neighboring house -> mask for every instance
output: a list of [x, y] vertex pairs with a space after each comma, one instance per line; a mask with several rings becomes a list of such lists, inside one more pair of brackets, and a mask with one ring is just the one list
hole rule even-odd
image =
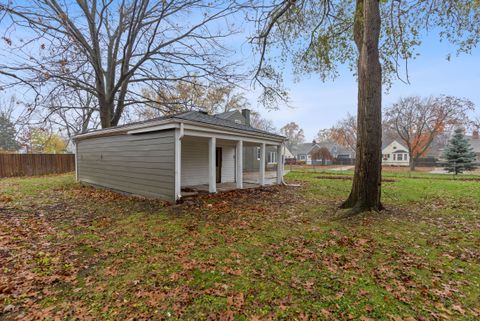
[[304, 161], [307, 165], [316, 164], [331, 163], [331, 160], [326, 160], [326, 163], [322, 159], [318, 159], [318, 151], [322, 148], [327, 148], [331, 155], [334, 159], [338, 159], [349, 160], [354, 159], [355, 155], [353, 151], [346, 147], [336, 144], [332, 142], [327, 142], [317, 143], [315, 140], [311, 143], [306, 143], [297, 145], [292, 147], [292, 151], [294, 156], [296, 160], [300, 161]]
[[[425, 159], [432, 159], [436, 161], [441, 161], [441, 162], [445, 161], [444, 154], [445, 154], [445, 150], [451, 137], [451, 135], [436, 137], [431, 144], [422, 158]], [[470, 144], [477, 156], [477, 161], [480, 161], [480, 140], [478, 131], [473, 131], [472, 135], [465, 135], [465, 137]]]
[[476, 159], [479, 163], [480, 161], [480, 136], [478, 131], [475, 131], [471, 134], [473, 135], [467, 135], [464, 137], [468, 140], [476, 155]]
[[393, 166], [409, 166], [409, 153], [407, 148], [398, 142], [399, 141], [394, 140], [383, 148], [382, 149], [382, 165]]
[[[174, 201], [191, 192], [204, 190], [213, 193], [220, 189], [242, 188], [247, 185], [252, 186], [281, 183], [283, 176], [283, 161], [281, 166], [275, 166], [275, 172], [266, 172], [267, 163], [283, 159], [283, 145], [286, 137], [256, 129], [250, 126], [250, 110], [245, 110], [215, 115], [209, 115], [203, 112], [191, 111], [140, 122], [110, 128], [79, 135], [74, 138], [76, 145], [76, 173], [78, 181], [134, 194]], [[258, 168], [254, 176], [254, 184], [247, 180], [247, 174]]]
[[284, 149], [283, 154], [285, 159], [294, 159], [295, 157], [293, 153], [289, 150], [287, 146], [284, 145]]

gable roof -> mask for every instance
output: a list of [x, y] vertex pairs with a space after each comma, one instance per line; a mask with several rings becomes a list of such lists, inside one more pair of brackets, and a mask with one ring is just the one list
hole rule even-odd
[[308, 154], [313, 147], [318, 146], [319, 148], [318, 144], [308, 143], [301, 143], [303, 144], [299, 144], [292, 146], [291, 152], [295, 155], [304, 154]]
[[99, 136], [108, 133], [118, 132], [118, 134], [141, 127], [146, 128], [157, 125], [161, 122], [169, 121], [176, 122], [180, 122], [183, 120], [209, 125], [218, 126], [227, 129], [234, 129], [256, 134], [271, 136], [278, 138], [284, 138], [284, 136], [278, 135], [243, 124], [238, 123], [224, 118], [225, 117], [224, 113], [217, 115], [210, 115], [204, 112], [194, 111], [188, 111], [171, 115], [159, 117], [145, 121], [141, 121], [93, 131], [75, 136], [74, 139], [88, 137]]
[[398, 145], [399, 145], [399, 152], [401, 148], [402, 150], [403, 148], [404, 152], [408, 153], [408, 148], [403, 145], [396, 140], [391, 141], [388, 145], [387, 145], [383, 147], [382, 145], [382, 151], [389, 147], [395, 143]]

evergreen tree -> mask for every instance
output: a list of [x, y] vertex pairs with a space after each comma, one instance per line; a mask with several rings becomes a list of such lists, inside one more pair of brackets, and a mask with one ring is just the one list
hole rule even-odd
[[476, 169], [475, 164], [474, 165], [476, 156], [473, 150], [468, 141], [464, 136], [462, 129], [456, 129], [453, 136], [448, 145], [445, 152], [445, 157], [447, 160], [447, 164], [445, 168], [448, 172], [452, 172], [456, 174], [462, 173], [466, 170], [472, 170]]
[[9, 118], [4, 114], [0, 112], [0, 151], [17, 151], [19, 147], [17, 142], [15, 138], [16, 130], [13, 124]]

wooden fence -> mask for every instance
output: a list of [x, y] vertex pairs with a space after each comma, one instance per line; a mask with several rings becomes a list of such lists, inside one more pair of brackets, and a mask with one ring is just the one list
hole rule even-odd
[[75, 154], [0, 154], [0, 177], [27, 176], [43, 175], [57, 173], [63, 173], [70, 172], [75, 170]]

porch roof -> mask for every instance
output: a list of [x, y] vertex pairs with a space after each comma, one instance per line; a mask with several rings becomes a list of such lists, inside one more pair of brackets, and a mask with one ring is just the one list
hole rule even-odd
[[201, 125], [213, 126], [225, 130], [239, 131], [254, 135], [265, 136], [275, 139], [285, 139], [285, 137], [280, 135], [261, 130], [248, 125], [238, 123], [199, 111], [189, 111], [176, 114], [155, 118], [150, 120], [131, 123], [110, 128], [102, 129], [75, 136], [74, 139], [81, 139], [100, 136], [126, 134], [134, 130], [143, 130], [147, 131], [149, 128], [174, 123], [180, 123], [184, 121], [192, 122]]

